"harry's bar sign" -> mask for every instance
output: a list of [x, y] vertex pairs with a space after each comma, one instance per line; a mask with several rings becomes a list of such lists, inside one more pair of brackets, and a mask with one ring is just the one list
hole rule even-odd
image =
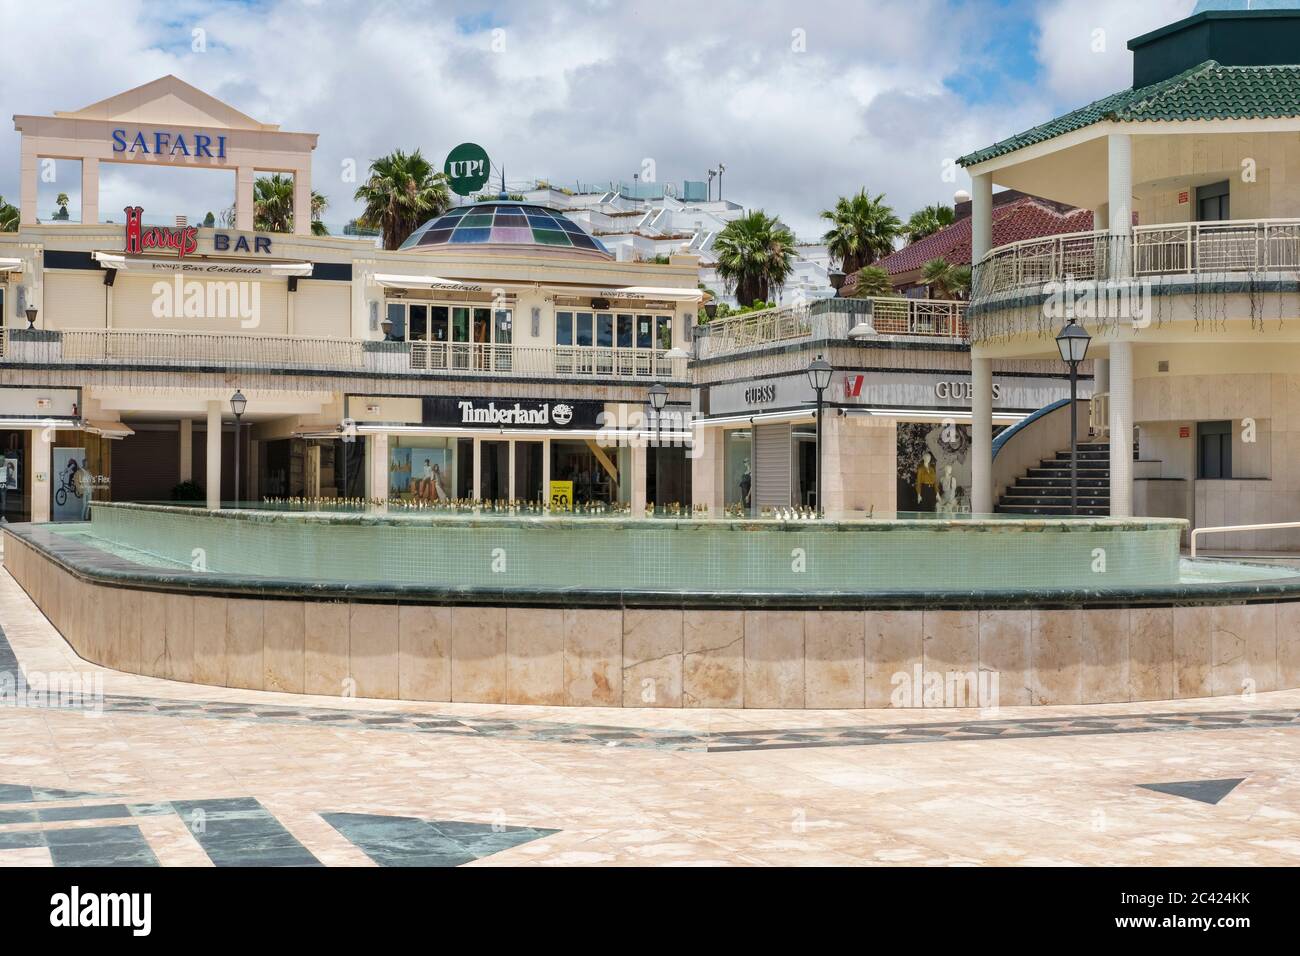
[[156, 130], [148, 132], [135, 130], [133, 136], [129, 130], [119, 128], [112, 130], [113, 152], [129, 154], [178, 156], [220, 159], [226, 158], [226, 135], [213, 136], [203, 133], [187, 133]]
[[424, 425], [435, 426], [505, 428], [593, 429], [598, 427], [598, 417], [604, 410], [604, 402], [585, 401], [490, 398], [438, 397], [425, 396], [422, 401], [422, 420]]
[[133, 255], [141, 255], [147, 250], [173, 250], [180, 259], [196, 251], [198, 243], [198, 227], [143, 227], [142, 222], [143, 207], [137, 206], [129, 206], [124, 209], [126, 214], [125, 253]]

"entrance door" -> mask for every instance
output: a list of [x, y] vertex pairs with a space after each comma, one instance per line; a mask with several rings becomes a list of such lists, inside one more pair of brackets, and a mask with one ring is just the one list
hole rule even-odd
[[515, 477], [513, 497], [518, 500], [534, 502], [543, 501], [543, 443], [539, 441], [515, 441]]
[[816, 507], [816, 486], [817, 464], [815, 426], [796, 426], [792, 436], [794, 444], [794, 455], [796, 474], [795, 499], [798, 504], [807, 507]]
[[506, 500], [510, 498], [509, 481], [509, 463], [510, 443], [506, 441], [481, 441], [480, 499], [487, 501]]

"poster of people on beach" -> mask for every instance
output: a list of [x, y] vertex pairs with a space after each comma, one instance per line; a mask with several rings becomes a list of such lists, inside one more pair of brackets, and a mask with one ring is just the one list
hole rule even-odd
[[451, 485], [451, 472], [450, 449], [444, 448], [389, 447], [389, 470], [390, 496], [395, 497], [410, 497], [428, 502], [445, 501], [449, 499], [448, 489]]

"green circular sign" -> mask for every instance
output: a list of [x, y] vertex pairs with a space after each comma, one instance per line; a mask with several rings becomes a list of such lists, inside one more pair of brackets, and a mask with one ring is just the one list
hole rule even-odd
[[444, 166], [444, 172], [448, 178], [451, 189], [458, 195], [467, 196], [479, 191], [486, 183], [490, 175], [490, 163], [488, 155], [482, 147], [473, 143], [462, 143], [450, 151]]

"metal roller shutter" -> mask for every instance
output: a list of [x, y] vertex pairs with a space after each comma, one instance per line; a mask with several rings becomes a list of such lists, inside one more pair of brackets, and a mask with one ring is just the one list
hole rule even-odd
[[56, 329], [93, 329], [105, 327], [106, 309], [106, 288], [103, 284], [104, 275], [103, 271], [60, 271], [50, 270], [45, 277], [44, 305], [41, 325]]
[[788, 507], [791, 503], [791, 426], [787, 424], [757, 425], [754, 429], [755, 484], [753, 499], [756, 512], [765, 507]]
[[111, 499], [117, 501], [167, 501], [179, 479], [179, 439], [178, 426], [174, 424], [160, 424], [138, 423], [133, 425], [136, 434], [115, 442], [112, 450]]

